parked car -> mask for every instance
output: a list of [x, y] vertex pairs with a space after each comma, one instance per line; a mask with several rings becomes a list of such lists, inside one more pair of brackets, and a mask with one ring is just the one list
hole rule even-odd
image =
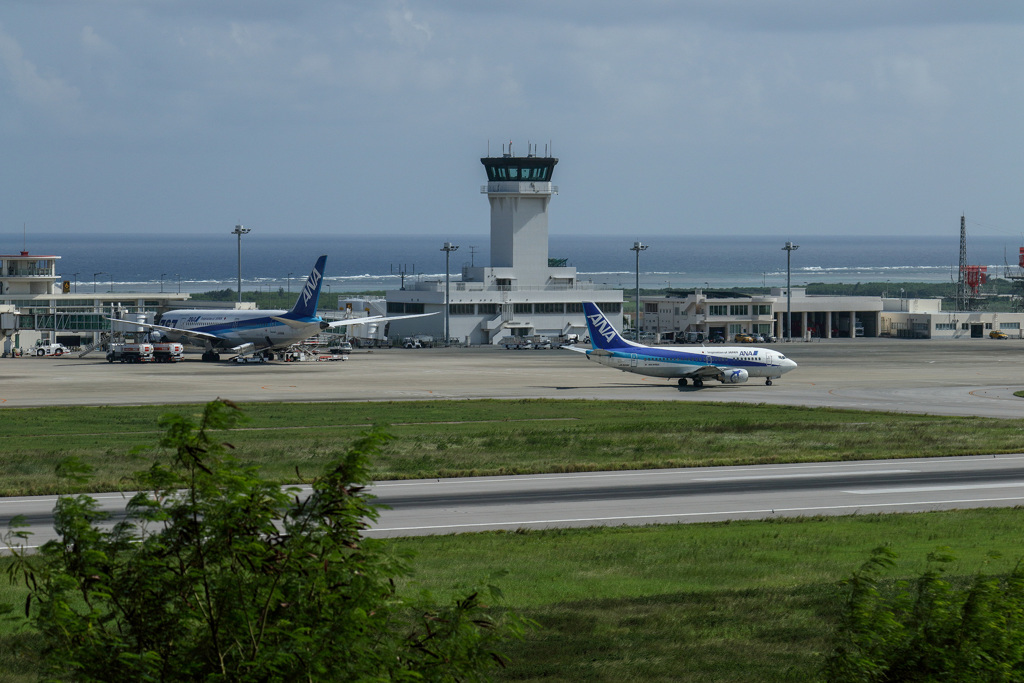
[[752, 343], [755, 341], [751, 335], [744, 333], [737, 333], [734, 337], [734, 342], [739, 343]]
[[715, 331], [710, 334], [710, 343], [725, 343], [725, 337], [723, 333]]
[[989, 332], [989, 337], [995, 339], [1007, 339], [1008, 335], [1000, 330], [993, 330]]

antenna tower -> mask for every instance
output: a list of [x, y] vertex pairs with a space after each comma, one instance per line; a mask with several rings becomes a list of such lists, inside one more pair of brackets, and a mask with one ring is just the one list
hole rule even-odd
[[[394, 274], [397, 272], [401, 279], [401, 283], [400, 290], [405, 290], [404, 282], [406, 275], [410, 272], [407, 265], [403, 264], [396, 269], [396, 267], [393, 263], [391, 266], [391, 273]], [[411, 273], [415, 273], [415, 265], [413, 264]]]

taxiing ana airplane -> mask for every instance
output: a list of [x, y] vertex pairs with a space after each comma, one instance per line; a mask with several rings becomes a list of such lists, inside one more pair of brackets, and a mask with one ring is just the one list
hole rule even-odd
[[563, 348], [586, 354], [588, 358], [615, 369], [656, 377], [677, 378], [679, 386], [685, 386], [690, 379], [696, 387], [701, 387], [706, 379], [714, 379], [727, 384], [745, 383], [750, 377], [763, 377], [770, 386], [773, 380], [796, 368], [797, 364], [778, 351], [759, 347], [646, 346], [623, 339], [594, 303], [586, 301], [583, 305], [590, 336], [592, 349], [571, 346]]
[[108, 318], [113, 321], [146, 328], [152, 341], [183, 342], [205, 347], [202, 359], [206, 361], [220, 361], [220, 351], [246, 356], [259, 352], [281, 350], [323, 331], [347, 326], [425, 316], [433, 313], [396, 316], [372, 316], [325, 322], [317, 313], [326, 256], [321, 254], [291, 310], [172, 310], [163, 315], [158, 325]]

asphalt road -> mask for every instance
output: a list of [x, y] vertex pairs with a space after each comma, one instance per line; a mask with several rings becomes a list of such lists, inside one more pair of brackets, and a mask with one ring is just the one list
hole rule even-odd
[[611, 370], [569, 351], [478, 348], [356, 351], [347, 361], [255, 364], [201, 363], [195, 353], [183, 364], [109, 364], [99, 356], [85, 357], [0, 359], [0, 409], [46, 405], [120, 405], [203, 402], [219, 397], [242, 401], [360, 401], [496, 398], [571, 398], [624, 400], [715, 401], [782, 404], [955, 415], [977, 415], [1010, 418], [1024, 417], [1024, 400], [1013, 396], [1014, 391], [1024, 389], [1024, 340], [891, 340], [865, 339], [774, 344], [800, 365], [768, 388], [757, 379], [742, 385], [705, 384], [703, 388], [677, 386], [674, 382]]

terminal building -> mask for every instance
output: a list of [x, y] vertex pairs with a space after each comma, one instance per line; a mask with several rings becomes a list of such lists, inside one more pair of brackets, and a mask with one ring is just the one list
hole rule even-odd
[[[427, 281], [386, 293], [388, 313], [393, 315], [411, 313], [438, 313], [434, 316], [391, 322], [390, 337], [423, 334], [443, 340], [447, 322], [449, 339], [471, 344], [496, 345], [512, 337], [587, 335], [582, 302], [594, 301], [615, 326], [622, 329], [622, 290], [598, 289], [592, 283], [579, 281], [575, 267], [565, 266], [565, 260], [549, 258], [548, 207], [557, 190], [551, 181], [558, 158], [529, 154], [524, 157], [513, 156], [510, 151], [507, 155], [481, 158], [489, 182], [480, 189], [490, 203], [490, 265], [482, 267], [464, 266], [457, 281]], [[458, 248], [446, 243], [446, 249]], [[446, 299], [449, 305], [445, 316]]]
[[0, 352], [9, 357], [15, 349], [29, 349], [39, 343], [60, 343], [71, 348], [85, 347], [100, 340], [104, 332], [109, 333], [111, 326], [106, 317], [123, 317], [129, 315], [145, 315], [151, 320], [154, 313], [178, 306], [190, 295], [171, 293], [114, 293], [112, 283], [108, 292], [94, 280], [90, 285], [81, 285], [57, 274], [58, 255], [31, 255], [27, 250], [15, 255], [0, 255]]
[[[648, 338], [675, 343], [691, 343], [715, 339], [734, 340], [738, 334], [757, 334], [784, 339], [878, 337], [927, 338], [981, 338], [994, 331], [1001, 331], [1014, 338], [1021, 338], [1024, 327], [1024, 313], [977, 311], [942, 311], [940, 298], [919, 299], [902, 297], [809, 295], [803, 287], [793, 287], [788, 293], [785, 287], [771, 289], [769, 293], [753, 295], [730, 291], [695, 290], [671, 293], [665, 296], [641, 296], [640, 332]], [[786, 330], [787, 317], [791, 320], [790, 329]]]

